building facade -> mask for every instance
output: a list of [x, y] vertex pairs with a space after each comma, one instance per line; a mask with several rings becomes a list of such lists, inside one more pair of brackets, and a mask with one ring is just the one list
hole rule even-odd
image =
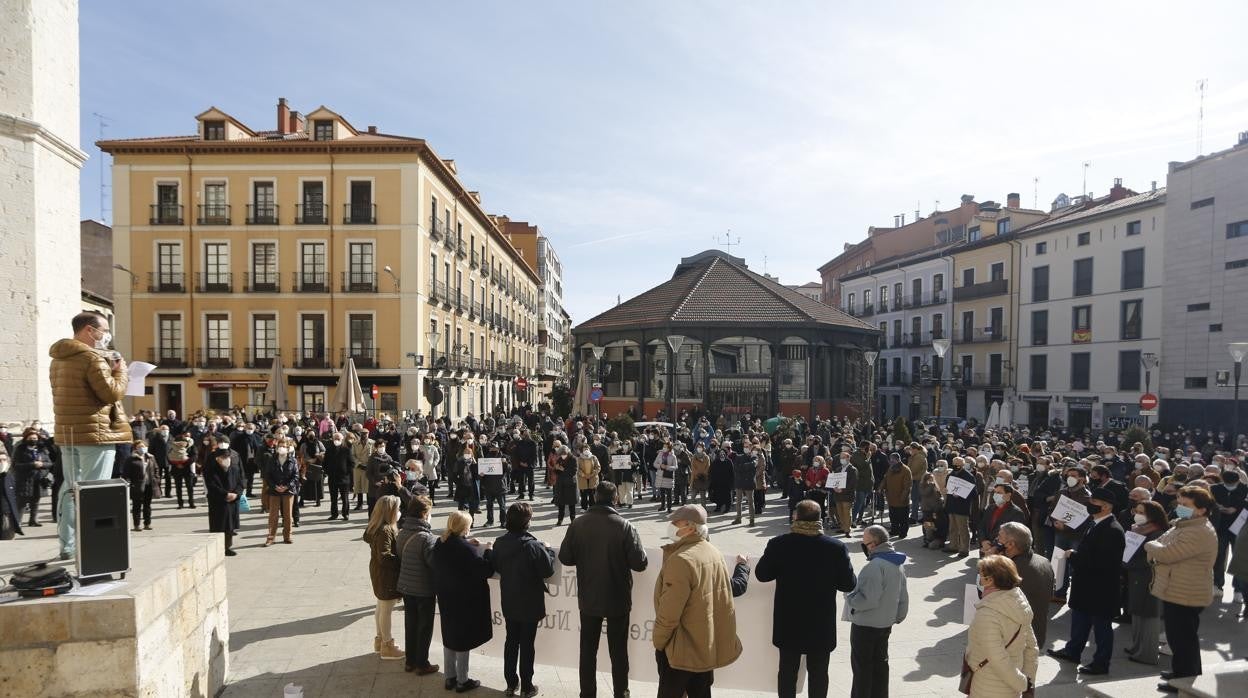
[[113, 155], [114, 258], [125, 281], [117, 283], [115, 343], [126, 356], [150, 361], [159, 367], [148, 380], [149, 395], [135, 399], [134, 407], [187, 412], [273, 404], [264, 389], [274, 361], [286, 371], [286, 403], [293, 409], [324, 411], [345, 360], [353, 359], [366, 395], [377, 385], [380, 397], [369, 406], [380, 412], [427, 411], [458, 417], [527, 398], [512, 390], [515, 377], [531, 375], [536, 363], [537, 277], [482, 208], [479, 195], [462, 185], [453, 161], [440, 159], [424, 140], [359, 129], [325, 106], [302, 116], [281, 99], [274, 130], [254, 130], [215, 107], [197, 115], [195, 135], [104, 141], [99, 146]]
[[[1168, 424], [1198, 424], [1229, 430], [1233, 417], [1233, 362], [1227, 347], [1232, 342], [1248, 342], [1248, 195], [1248, 132], [1244, 132], [1235, 147], [1182, 163], [1171, 163], [1167, 179], [1165, 211], [1167, 234], [1164, 245], [1166, 283], [1161, 320], [1166, 330], [1161, 346], [1160, 417]], [[1248, 408], [1241, 408], [1236, 433], [1248, 433]]]
[[566, 337], [568, 326], [564, 318], [562, 264], [551, 241], [537, 226], [500, 217], [500, 227], [530, 265], [535, 265], [541, 284], [538, 290], [538, 305], [537, 360], [532, 390], [534, 401], [545, 400], [556, 385], [568, 383], [568, 375], [565, 371], [567, 350]]
[[1025, 229], [1013, 243], [1018, 272], [1016, 339], [1018, 376], [1014, 421], [1021, 424], [1066, 427], [1074, 431], [1124, 428], [1144, 422], [1138, 403], [1148, 381], [1156, 389], [1161, 376], [1145, 367], [1147, 358], [1162, 356], [1162, 302], [1168, 261], [1162, 253], [1167, 236], [1165, 188], [1135, 195], [1117, 182], [1110, 195]]

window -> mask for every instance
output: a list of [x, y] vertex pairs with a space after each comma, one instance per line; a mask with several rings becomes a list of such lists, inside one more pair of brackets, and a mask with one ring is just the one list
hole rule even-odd
[[1132, 236], [1140, 234], [1142, 229], [1141, 221], [1131, 221], [1126, 224], [1126, 236]]
[[252, 258], [250, 291], [276, 291], [278, 282], [277, 273], [277, 256], [276, 243], [266, 242], [256, 242], [251, 244], [252, 252]]
[[989, 354], [989, 383], [993, 386], [999, 386], [1003, 384], [1002, 378], [1003, 374], [1002, 354]]
[[1122, 391], [1138, 391], [1140, 387], [1142, 367], [1140, 351], [1120, 351], [1119, 354], [1118, 389]]
[[1240, 260], [1226, 262], [1225, 267], [1228, 270], [1239, 269], [1248, 267], [1248, 259], [1242, 259]]
[[349, 257], [348, 290], [355, 291], [368, 291], [375, 290], [374, 258], [374, 247], [372, 242], [353, 242], [348, 244]]
[[901, 308], [903, 304], [903, 283], [895, 283], [893, 289], [893, 294], [894, 296], [893, 301], [895, 310]]
[[978, 241], [981, 236], [981, 231], [980, 226], [973, 226], [968, 229], [968, 241], [971, 242]]
[[1029, 389], [1034, 390], [1043, 390], [1047, 388], [1047, 356], [1042, 354], [1034, 354], [1030, 356], [1030, 372]]
[[879, 300], [881, 308], [881, 311], [887, 310], [889, 296], [888, 292], [889, 290], [887, 285], [879, 287]]
[[350, 314], [348, 318], [349, 330], [349, 355], [356, 361], [357, 365], [374, 367], [376, 359], [373, 350], [374, 345], [373, 334], [373, 314]]
[[230, 403], [231, 391], [227, 388], [214, 388], [207, 390], [207, 407], [209, 410], [222, 411], [228, 411], [231, 407]]
[[184, 287], [184, 277], [182, 248], [181, 243], [157, 243], [157, 278], [156, 291], [170, 291], [181, 292]]
[[229, 247], [227, 243], [204, 243], [204, 282], [201, 288], [201, 292], [230, 292], [229, 255]]
[[1070, 390], [1090, 390], [1090, 352], [1071, 353], [1071, 367]]
[[334, 125], [333, 120], [326, 119], [314, 120], [313, 136], [313, 140], [320, 141], [332, 140], [334, 135]]
[[1009, 217], [999, 219], [997, 226], [997, 231], [1000, 236], [1008, 233], [1011, 231], [1011, 221]]
[[1032, 321], [1032, 346], [1042, 346], [1047, 344], [1048, 334], [1048, 310], [1032, 311], [1031, 317]]
[[1215, 200], [1214, 197], [1210, 197], [1190, 202], [1190, 210], [1211, 206], [1213, 205]]
[[157, 202], [154, 206], [153, 214], [150, 222], [154, 225], [162, 224], [167, 225], [182, 225], [182, 219], [179, 195], [179, 185], [175, 183], [162, 183], [157, 185]]
[[921, 278], [912, 280], [912, 307], [917, 307], [922, 305], [923, 287], [923, 282]]
[[302, 316], [300, 329], [301, 351], [297, 365], [303, 367], [317, 367], [327, 365], [325, 341], [325, 319], [323, 314], [308, 314]]
[[1047, 242], [1036, 242], [1035, 245], [1035, 255], [1042, 255], [1047, 254]]
[[1125, 250], [1122, 254], [1122, 289], [1126, 290], [1142, 288], [1144, 284], [1144, 248]]
[[974, 311], [964, 311], [962, 314], [962, 336], [961, 341], [967, 343], [974, 341]]
[[848, 296], [846, 309], [848, 313], [853, 314], [855, 311], [855, 306], [856, 298], [855, 294], [851, 293]]
[[204, 120], [203, 125], [204, 141], [221, 141], [225, 140], [225, 122], [222, 120]]
[[302, 183], [302, 202], [299, 209], [296, 223], [307, 224], [323, 224], [327, 222], [327, 216], [324, 203], [324, 183], [319, 181], [309, 182]]
[[300, 261], [302, 278], [300, 286], [302, 291], [324, 291], [327, 283], [326, 276], [326, 254], [325, 243], [319, 242], [301, 243], [301, 257]]
[[252, 363], [254, 367], [267, 367], [271, 365], [273, 359], [277, 354], [277, 323], [276, 316], [272, 314], [255, 314], [252, 319], [252, 340], [253, 344]]
[[939, 313], [932, 316], [932, 339], [944, 339], [943, 316], [944, 315]]
[[398, 394], [394, 392], [383, 392], [379, 394], [379, 408], [384, 413], [389, 413], [393, 414], [398, 412]]
[[1085, 231], [1077, 234], [1077, 246], [1085, 246], [1090, 245], [1090, 232]]
[[1091, 330], [1091, 306], [1084, 305], [1072, 308], [1072, 343], [1087, 343], [1091, 342], [1092, 335]]
[[922, 330], [922, 316], [916, 316], [912, 318], [911, 333], [911, 346], [917, 347], [923, 345]]
[[1227, 225], [1227, 232], [1226, 237], [1229, 239], [1248, 236], [1248, 221], [1239, 221]]
[[201, 207], [200, 224], [229, 224], [229, 214], [227, 200], [226, 184], [222, 182], [204, 183], [204, 203]]
[[1184, 384], [1185, 389], [1204, 389], [1208, 387], [1207, 377], [1185, 377]]
[[975, 268], [968, 268], [963, 270], [963, 286], [966, 287], [973, 286], [975, 282]]
[[887, 346], [887, 338], [888, 334], [887, 330], [888, 324], [887, 322], [880, 322], [879, 325], [880, 336], [881, 346]]
[[253, 201], [249, 222], [256, 224], [267, 224], [272, 225], [277, 224], [277, 208], [275, 202], [275, 184], [271, 181], [261, 181], [253, 183], [252, 197]]
[[324, 412], [326, 403], [325, 391], [323, 387], [317, 387], [303, 386], [302, 391], [301, 409], [306, 412]]
[[205, 318], [205, 327], [204, 366], [229, 366], [231, 357], [230, 325], [228, 316], [224, 314], [207, 314]]
[[1121, 302], [1121, 340], [1137, 340], [1141, 338], [1142, 328], [1142, 300], [1130, 300]]
[[1210, 303], [1206, 302], [1204, 303], [1190, 304], [1186, 307], [1188, 312], [1205, 311], [1210, 310]]
[[1209, 324], [1209, 332], [1222, 332], [1223, 328], [1222, 323]]
[[999, 262], [991, 265], [990, 270], [990, 281], [999, 281], [1004, 279], [1004, 262]]
[[943, 284], [943, 273], [938, 273], [933, 275], [932, 289], [933, 291], [933, 300], [936, 300], [936, 295], [942, 292], [944, 287]]
[[898, 347], [902, 346], [902, 320], [897, 319], [893, 321], [893, 347]]
[[184, 340], [181, 315], [163, 314], [158, 316], [158, 349], [156, 353], [156, 363], [168, 367], [179, 367], [185, 365]]
[[346, 219], [343, 223], [352, 224], [370, 224], [375, 223], [375, 216], [373, 202], [372, 182], [367, 180], [354, 180], [350, 182], [349, 195], [349, 201]]
[[872, 294], [871, 289], [864, 289], [862, 293], [863, 293], [863, 307], [865, 311], [871, 308]]
[[1034, 268], [1032, 274], [1032, 280], [1033, 284], [1032, 293], [1032, 302], [1043, 302], [1049, 300], [1049, 269], [1048, 265]]
[[1091, 295], [1093, 286], [1093, 258], [1087, 258], [1074, 261], [1074, 281], [1073, 296], [1079, 296]]

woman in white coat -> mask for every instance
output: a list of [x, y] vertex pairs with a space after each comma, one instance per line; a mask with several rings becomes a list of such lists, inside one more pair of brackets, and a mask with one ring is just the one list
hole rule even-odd
[[976, 613], [970, 628], [965, 659], [973, 674], [970, 693], [971, 698], [1015, 698], [1033, 690], [1037, 667], [1037, 643], [1031, 627], [1032, 611], [1019, 586], [1021, 580], [1013, 561], [1001, 555], [991, 555], [978, 562], [979, 583], [982, 589], [982, 598], [976, 605]]

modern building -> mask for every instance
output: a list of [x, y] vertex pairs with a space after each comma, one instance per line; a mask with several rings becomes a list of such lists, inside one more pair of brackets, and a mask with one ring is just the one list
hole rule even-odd
[[1124, 428], [1143, 423], [1138, 402], [1148, 383], [1157, 388], [1161, 377], [1147, 368], [1162, 352], [1163, 319], [1161, 310], [1170, 261], [1162, 250], [1174, 233], [1167, 230], [1167, 190], [1163, 188], [1137, 194], [1116, 181], [1109, 195], [1057, 210], [1050, 219], [1021, 230], [1012, 243], [1012, 256], [1017, 266], [1017, 313], [1013, 337], [1017, 352], [1012, 359], [1018, 374], [1013, 420], [1021, 425], [1066, 427], [1074, 431]]
[[0, 337], [0, 420], [53, 420], [48, 348], [56, 341], [72, 335], [70, 321], [82, 308], [79, 238], [79, 174], [87, 155], [79, 149], [79, 53], [77, 0], [8, 0], [0, 5], [0, 45], [3, 49], [0, 101], [0, 236], [4, 247], [0, 259], [0, 294], [5, 300], [5, 330]]
[[555, 385], [568, 383], [568, 375], [565, 371], [567, 349], [565, 338], [568, 326], [564, 319], [562, 265], [550, 239], [542, 234], [538, 226], [523, 222], [511, 221], [501, 215], [498, 219], [500, 228], [531, 266], [536, 265], [536, 271], [541, 280], [538, 295], [537, 365], [530, 391], [534, 402], [545, 400]]
[[[1201, 425], [1229, 429], [1236, 411], [1232, 406], [1234, 366], [1228, 344], [1248, 341], [1248, 195], [1248, 132], [1242, 132], [1234, 147], [1186, 162], [1171, 162], [1167, 179], [1165, 214], [1167, 233], [1164, 244], [1165, 287], [1161, 320], [1165, 329], [1160, 354], [1160, 417], [1167, 424]], [[1241, 406], [1236, 433], [1248, 433], [1248, 407]]]
[[428, 411], [427, 381], [439, 415], [460, 416], [526, 399], [512, 388], [516, 376], [532, 377], [535, 367], [539, 278], [482, 207], [480, 196], [461, 183], [454, 161], [441, 159], [424, 140], [359, 128], [323, 105], [304, 116], [280, 100], [274, 130], [256, 130], [214, 106], [196, 116], [194, 134], [103, 141], [99, 147], [113, 155], [114, 228], [113, 259], [118, 266], [114, 341], [126, 356], [147, 360], [159, 367], [148, 380], [149, 395], [135, 399], [133, 407], [186, 412], [273, 404], [265, 389], [274, 361], [286, 372], [286, 402], [292, 409], [325, 410], [346, 359], [354, 360], [366, 397], [375, 385], [381, 395], [369, 406], [381, 412]]
[[863, 354], [876, 348], [878, 334], [874, 327], [749, 270], [744, 260], [715, 249], [682, 259], [671, 279], [574, 327], [576, 358], [589, 380], [601, 384], [605, 395], [599, 408], [608, 415], [628, 411], [651, 418], [661, 411], [671, 415], [681, 410], [706, 411], [713, 415], [755, 414], [852, 415], [862, 414], [870, 371]]

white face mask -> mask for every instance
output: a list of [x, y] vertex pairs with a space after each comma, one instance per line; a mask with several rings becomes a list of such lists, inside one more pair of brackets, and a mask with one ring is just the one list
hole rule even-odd
[[682, 539], [679, 534], [679, 530], [675, 524], [669, 522], [666, 529], [665, 538], [673, 542], [678, 542]]
[[1066, 483], [1069, 488], [1075, 488], [1078, 484], [1078, 478], [1072, 476], [1066, 477]]
[[288, 455], [289, 451], [286, 447], [281, 447], [275, 450], [279, 458], [283, 458]]
[[1135, 524], [1141, 526], [1147, 523], [1148, 519], [1147, 519], [1146, 515], [1137, 513], [1133, 516]]
[[998, 493], [993, 493], [993, 500], [997, 506], [1001, 506], [1005, 502], [1006, 498], [1004, 494]]
[[104, 331], [100, 338], [95, 341], [94, 348], [101, 350], [107, 349], [112, 340], [112, 336], [110, 332]]
[[1005, 484], [1004, 478], [998, 477], [996, 478], [995, 479], [994, 484]]

